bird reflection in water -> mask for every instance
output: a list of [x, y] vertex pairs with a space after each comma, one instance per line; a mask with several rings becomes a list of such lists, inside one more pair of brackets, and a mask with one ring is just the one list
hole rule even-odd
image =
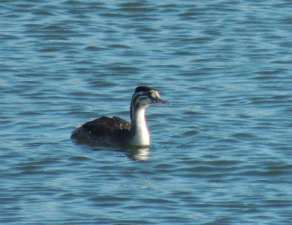
[[129, 147], [125, 147], [121, 148], [122, 147], [116, 147], [108, 146], [106, 145], [102, 147], [102, 146], [97, 147], [95, 143], [80, 141], [76, 141], [75, 143], [81, 146], [85, 146], [90, 147], [92, 151], [99, 151], [103, 150], [110, 151], [115, 151], [122, 152], [129, 158], [136, 161], [146, 161], [149, 159], [150, 151], [150, 147], [146, 146]]
[[126, 150], [126, 155], [131, 159], [139, 161], [147, 161], [149, 158], [150, 150], [149, 152], [150, 148], [148, 147], [138, 147], [140, 148], [136, 147], [138, 148], [134, 148]]

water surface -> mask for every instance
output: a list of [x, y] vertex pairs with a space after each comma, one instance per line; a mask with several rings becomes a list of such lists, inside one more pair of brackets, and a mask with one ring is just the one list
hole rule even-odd
[[[249, 1], [96, 1], [32, 1], [17, 0], [0, 2], [0, 89], [1, 108], [0, 113], [0, 224], [291, 224], [292, 218], [292, 143], [292, 92], [291, 83], [292, 45], [292, 11], [291, 2], [287, 0]], [[130, 101], [135, 86], [148, 85], [161, 91], [162, 97], [172, 103], [171, 107], [159, 105], [151, 106], [147, 112], [152, 141], [150, 149], [126, 150], [102, 146], [78, 144], [70, 139], [70, 134], [76, 125], [104, 115], [116, 115], [128, 120]]]

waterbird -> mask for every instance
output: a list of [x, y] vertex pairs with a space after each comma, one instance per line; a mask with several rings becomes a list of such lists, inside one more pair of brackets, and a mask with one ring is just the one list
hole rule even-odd
[[145, 86], [138, 86], [135, 91], [131, 99], [130, 113], [131, 123], [119, 117], [113, 116], [104, 116], [95, 120], [89, 121], [82, 125], [77, 126], [70, 137], [82, 141], [88, 141], [103, 144], [121, 146], [150, 146], [150, 137], [148, 128], [146, 120], [146, 110], [150, 104], [161, 103], [167, 105], [171, 104], [167, 101], [163, 100], [160, 96], [160, 93], [155, 89]]

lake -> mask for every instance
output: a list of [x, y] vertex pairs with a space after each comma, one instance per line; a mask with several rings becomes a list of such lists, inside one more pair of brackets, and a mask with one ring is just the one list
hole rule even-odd
[[[291, 224], [292, 218], [292, 43], [292, 5], [290, 0], [244, 1], [231, 0], [197, 1], [143, 1], [45, 0], [41, 1], [29, 0], [4, 1], [0, 2], [0, 97], [1, 101], [0, 122], [0, 224], [7, 224], [187, 224]], [[77, 143], [69, 138], [76, 125], [106, 115], [114, 115], [129, 120], [130, 100], [136, 86], [145, 85], [158, 89], [163, 99], [171, 102], [172, 106], [158, 105], [150, 106], [147, 110], [147, 118], [151, 136], [151, 147], [136, 150]]]

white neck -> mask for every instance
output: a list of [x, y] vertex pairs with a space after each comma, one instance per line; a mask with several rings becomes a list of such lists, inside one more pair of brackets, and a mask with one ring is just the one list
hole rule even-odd
[[150, 144], [150, 138], [146, 121], [145, 115], [145, 111], [147, 107], [146, 108], [142, 108], [138, 109], [137, 110], [134, 114], [132, 118], [131, 125], [131, 129], [132, 135], [131, 144], [137, 146], [149, 146]]

